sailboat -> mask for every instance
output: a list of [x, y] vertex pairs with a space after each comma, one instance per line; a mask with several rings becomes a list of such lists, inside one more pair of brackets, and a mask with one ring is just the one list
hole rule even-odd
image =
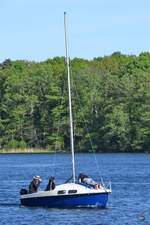
[[32, 193], [25, 193], [20, 195], [20, 200], [22, 205], [26, 206], [35, 207], [47, 207], [52, 208], [56, 207], [59, 208], [64, 207], [62, 208], [73, 207], [84, 207], [95, 206], [106, 207], [108, 200], [108, 196], [110, 192], [111, 194], [111, 184], [108, 189], [107, 187], [106, 189], [105, 185], [101, 185], [101, 188], [97, 189], [96, 190], [93, 186], [80, 182], [76, 181], [75, 171], [74, 154], [73, 128], [72, 115], [71, 95], [70, 78], [69, 58], [68, 53], [68, 38], [67, 29], [66, 16], [66, 12], [64, 12], [65, 37], [66, 51], [66, 61], [67, 65], [68, 81], [68, 93], [69, 103], [70, 125], [70, 140], [71, 144], [72, 162], [72, 181], [71, 183], [67, 183], [61, 184], [56, 186], [54, 190], [47, 191], [43, 191]]

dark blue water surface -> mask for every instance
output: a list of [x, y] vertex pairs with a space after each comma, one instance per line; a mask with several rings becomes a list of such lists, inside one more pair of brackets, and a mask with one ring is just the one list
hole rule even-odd
[[131, 225], [138, 224], [150, 224], [150, 154], [88, 154], [78, 154], [75, 156], [76, 174], [83, 172], [97, 180], [98, 180], [102, 174], [104, 181], [108, 182], [110, 179], [112, 183], [112, 192], [109, 196], [108, 206], [104, 209], [98, 208], [55, 209], [35, 208], [21, 207], [19, 197], [20, 199], [19, 190], [22, 188], [27, 188], [34, 175], [39, 175], [42, 177], [41, 190], [45, 188], [50, 176], [55, 176], [57, 185], [68, 179], [71, 174], [71, 156], [68, 154], [13, 154], [0, 154], [0, 225], [23, 225], [38, 224], [36, 225], [62, 224], [69, 225], [67, 224], [78, 225], [86, 224], [101, 225], [122, 225], [127, 224]]

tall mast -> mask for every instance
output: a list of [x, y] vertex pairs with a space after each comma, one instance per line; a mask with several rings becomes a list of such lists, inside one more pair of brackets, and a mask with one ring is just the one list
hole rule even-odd
[[75, 184], [75, 170], [74, 155], [74, 147], [73, 132], [73, 128], [72, 113], [71, 95], [70, 79], [70, 75], [69, 60], [68, 45], [68, 36], [67, 29], [66, 16], [66, 12], [64, 12], [64, 20], [65, 32], [65, 36], [66, 52], [66, 61], [67, 65], [68, 81], [68, 92], [69, 102], [69, 106], [70, 122], [70, 140], [71, 144], [72, 160], [72, 171], [73, 181]]

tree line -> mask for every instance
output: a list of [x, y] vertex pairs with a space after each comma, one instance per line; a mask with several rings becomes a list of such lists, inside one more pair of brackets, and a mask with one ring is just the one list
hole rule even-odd
[[[142, 53], [138, 56], [132, 55], [125, 55], [115, 51], [111, 56], [98, 57], [91, 60], [87, 60], [79, 58], [75, 58], [70, 61], [72, 96], [73, 116], [74, 136], [75, 148], [77, 152], [89, 152], [94, 150], [96, 152], [144, 152], [150, 152], [150, 53], [146, 52]], [[12, 61], [9, 58], [0, 64], [0, 149], [22, 148], [40, 148], [44, 149], [70, 152], [70, 146], [69, 116], [68, 103], [67, 76], [66, 65], [64, 57], [55, 57], [39, 63], [20, 60]]]

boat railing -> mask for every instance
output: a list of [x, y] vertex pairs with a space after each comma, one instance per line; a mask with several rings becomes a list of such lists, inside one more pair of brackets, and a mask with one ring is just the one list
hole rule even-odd
[[109, 182], [105, 184], [103, 182], [103, 186], [106, 191], [109, 190], [110, 190], [111, 193], [112, 189], [111, 181], [109, 181]]

